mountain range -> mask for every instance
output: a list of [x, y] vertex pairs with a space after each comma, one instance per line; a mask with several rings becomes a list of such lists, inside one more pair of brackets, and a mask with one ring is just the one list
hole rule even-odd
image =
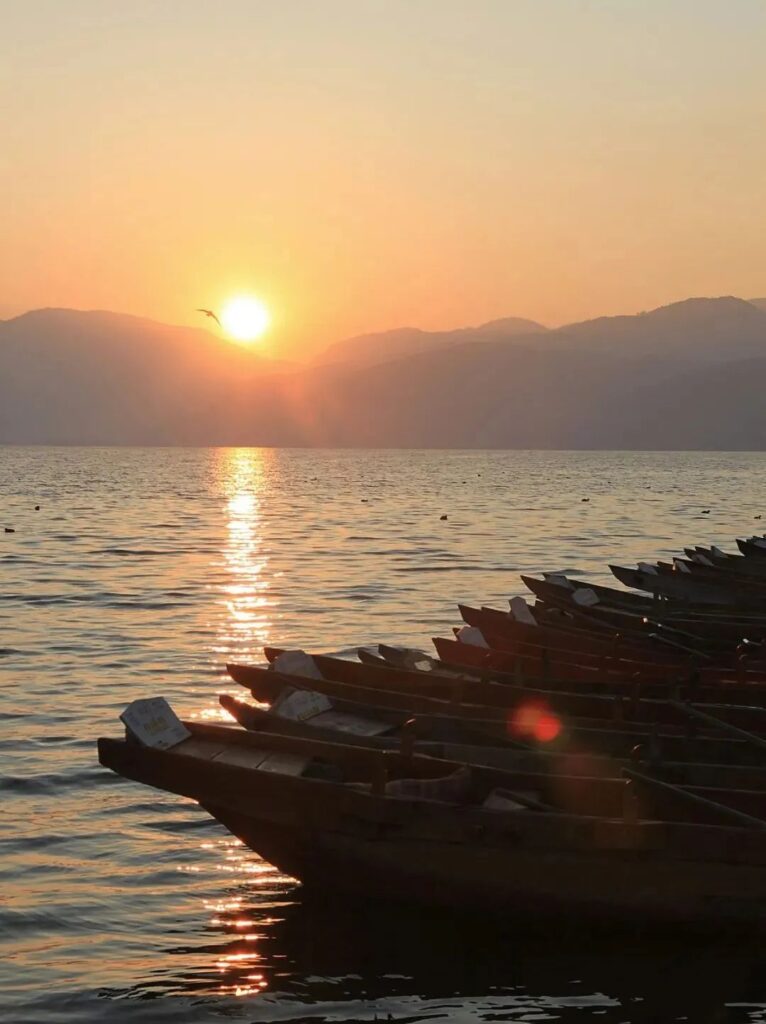
[[766, 300], [730, 297], [690, 299], [632, 316], [604, 317], [552, 329], [514, 316], [478, 326], [434, 333], [411, 328], [364, 335], [334, 344], [307, 366], [268, 360], [199, 328], [175, 327], [123, 314], [54, 309], [38, 310], [0, 323], [0, 443], [89, 444], [159, 444], [498, 448], [766, 449], [763, 396], [766, 392]]
[[510, 317], [488, 322], [477, 327], [467, 327], [441, 332], [427, 331], [416, 328], [402, 328], [356, 336], [333, 344], [318, 357], [318, 364], [337, 363], [353, 366], [371, 366], [397, 358], [419, 354], [447, 346], [478, 340], [498, 340], [543, 332], [547, 330], [544, 326], [534, 321], [521, 318]]

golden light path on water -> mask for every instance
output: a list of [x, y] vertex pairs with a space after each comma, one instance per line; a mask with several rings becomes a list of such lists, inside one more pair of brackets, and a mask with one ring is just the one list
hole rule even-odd
[[[273, 600], [267, 575], [268, 557], [264, 550], [262, 515], [268, 456], [264, 449], [218, 449], [215, 472], [223, 502], [226, 532], [220, 556], [211, 565], [217, 582], [208, 586], [215, 593], [211, 606], [216, 617], [208, 624], [215, 634], [210, 654], [216, 666], [229, 661], [259, 661], [263, 659], [262, 648], [271, 641]], [[231, 716], [216, 703], [194, 711], [193, 717], [206, 721], [232, 721]], [[242, 697], [242, 691], [233, 684], [224, 670], [219, 679], [219, 689]]]
[[[264, 548], [263, 517], [269, 457], [264, 449], [220, 449], [216, 470], [223, 503], [225, 534], [221, 554], [214, 563], [216, 583], [212, 584], [215, 640], [210, 649], [216, 667], [227, 661], [263, 661], [263, 647], [271, 642], [274, 601], [267, 572], [269, 560]], [[221, 977], [216, 990], [222, 995], [240, 997], [256, 996], [268, 987], [264, 955], [256, 946], [264, 936], [263, 929], [275, 921], [259, 907], [255, 915], [245, 912], [252, 897], [232, 894], [234, 888], [260, 889], [293, 884], [292, 880], [248, 850], [240, 840], [230, 837], [200, 843], [200, 848], [216, 859], [214, 869], [227, 879], [222, 888], [227, 898], [203, 903], [212, 929], [230, 938], [215, 955], [210, 971]], [[192, 716], [204, 721], [230, 723], [233, 717], [216, 703], [200, 709]], [[247, 697], [223, 671], [216, 691]]]
[[269, 642], [272, 625], [270, 590], [267, 576], [268, 558], [263, 549], [262, 520], [262, 507], [267, 455], [263, 449], [228, 449], [221, 452], [222, 463], [220, 468], [226, 500], [227, 538], [224, 550], [225, 566], [230, 578], [223, 588], [223, 602], [227, 613], [216, 654], [227, 654], [234, 650], [239, 655], [260, 655], [260, 649]]
[[[266, 989], [268, 984], [263, 966], [264, 955], [257, 947], [257, 943], [264, 938], [264, 929], [274, 920], [260, 913], [256, 916], [247, 912], [245, 896], [233, 896], [223, 901], [204, 901], [205, 909], [211, 914], [210, 927], [232, 937], [226, 946], [215, 955], [214, 968], [221, 979], [217, 989], [221, 994], [242, 997], [256, 995]], [[217, 864], [218, 871], [238, 876], [238, 882], [247, 884], [249, 888], [267, 886], [280, 878], [279, 873], [265, 862], [259, 862], [236, 840], [228, 838], [209, 844], [203, 844], [203, 848], [213, 849], [219, 857], [223, 853], [223, 860]]]

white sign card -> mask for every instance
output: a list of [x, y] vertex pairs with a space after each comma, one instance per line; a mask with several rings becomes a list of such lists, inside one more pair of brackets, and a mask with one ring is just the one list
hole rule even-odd
[[285, 691], [271, 704], [271, 711], [279, 717], [298, 722], [303, 722], [331, 709], [332, 703], [327, 696], [313, 691], [297, 689]]
[[168, 749], [192, 736], [163, 697], [134, 700], [120, 716], [127, 729], [142, 745], [157, 749]]
[[511, 612], [516, 621], [529, 625], [537, 626], [537, 622], [528, 605], [524, 598], [520, 596], [516, 596], [510, 599], [510, 604]]
[[302, 650], [284, 651], [272, 662], [273, 670], [289, 675], [297, 675], [309, 678], [319, 679], [323, 678], [312, 657]]
[[465, 625], [460, 628], [457, 633], [457, 640], [462, 643], [485, 648], [490, 647], [480, 630], [476, 627]]

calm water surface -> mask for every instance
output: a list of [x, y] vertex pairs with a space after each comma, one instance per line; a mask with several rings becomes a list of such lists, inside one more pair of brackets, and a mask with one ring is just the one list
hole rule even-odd
[[278, 451], [249, 449], [92, 449], [0, 448], [0, 523], [17, 531], [0, 537], [0, 1017], [8, 1022], [347, 1020], [573, 1021], [766, 1021], [766, 950], [757, 943], [661, 942], [625, 937], [568, 937], [565, 928], [548, 938], [487, 930], [479, 923], [427, 914], [306, 905], [297, 886], [239, 844], [191, 802], [122, 781], [97, 766], [94, 741], [101, 734], [120, 735], [117, 714], [135, 697], [162, 694], [185, 716], [216, 719], [218, 692], [242, 693], [224, 676], [225, 661], [258, 658], [265, 643], [352, 654], [356, 645], [378, 640], [428, 645], [430, 636], [450, 630], [458, 600], [502, 606], [519, 588], [518, 573], [562, 568], [607, 581], [606, 560], [628, 562], [670, 554], [689, 541], [726, 543], [760, 525], [753, 518], [766, 510], [766, 456], [759, 454]]

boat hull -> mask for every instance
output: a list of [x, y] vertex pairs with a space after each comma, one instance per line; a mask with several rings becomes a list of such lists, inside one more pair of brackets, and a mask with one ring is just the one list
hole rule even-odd
[[[233, 746], [243, 755], [264, 742], [226, 729], [195, 726], [192, 735], [207, 737], [207, 754], [187, 756], [180, 752], [152, 750], [119, 740], [99, 740], [100, 763], [126, 778], [194, 799], [233, 834], [282, 871], [317, 891], [437, 907], [456, 908], [509, 919], [599, 921], [626, 925], [745, 924], [761, 928], [766, 924], [766, 833], [760, 829], [524, 812], [498, 814], [461, 806], [394, 798], [342, 785], [247, 769], [239, 757], [222, 762], [220, 752]], [[359, 749], [333, 752], [332, 746], [307, 744], [305, 750], [321, 750], [369, 770], [381, 755]], [[291, 745], [287, 739], [273, 739], [271, 745]]]
[[304, 823], [288, 826], [238, 814], [211, 804], [205, 809], [249, 848], [315, 893], [399, 903], [415, 907], [436, 907], [542, 924], [573, 922], [634, 927], [665, 926], [748, 926], [762, 930], [766, 925], [766, 867], [667, 862], [656, 856], [648, 859], [638, 851], [615, 851], [603, 856], [478, 843], [468, 845], [386, 836], [384, 828], [364, 837], [336, 831], [306, 830]]

